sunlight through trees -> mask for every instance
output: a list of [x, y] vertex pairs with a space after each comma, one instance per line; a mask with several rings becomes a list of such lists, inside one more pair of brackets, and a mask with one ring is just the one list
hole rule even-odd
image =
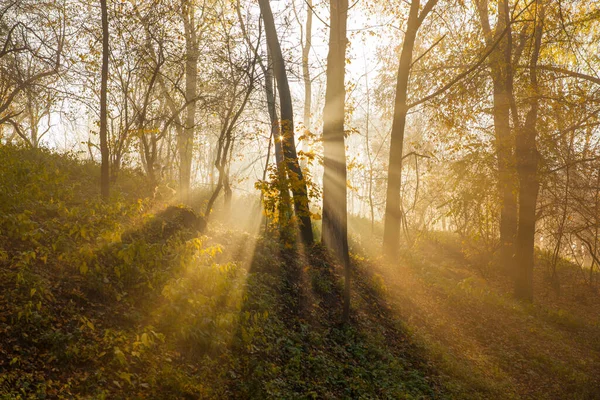
[[599, 382], [600, 270], [600, 1], [593, 0], [101, 0], [0, 0], [0, 398], [597, 398]]

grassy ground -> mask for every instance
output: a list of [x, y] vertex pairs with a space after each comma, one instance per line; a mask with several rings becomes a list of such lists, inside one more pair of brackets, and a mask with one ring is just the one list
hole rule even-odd
[[473, 264], [463, 256], [461, 243], [455, 236], [448, 234], [434, 234], [405, 250], [397, 264], [382, 267], [380, 263], [371, 263], [369, 270], [384, 280], [391, 307], [406, 324], [412, 334], [427, 350], [428, 356], [442, 376], [451, 398], [501, 399], [518, 398], [545, 399], [600, 399], [600, 298], [594, 289], [584, 286], [579, 279], [577, 267], [566, 265], [561, 272], [563, 289], [559, 296], [551, 287], [541, 262], [536, 266], [535, 283], [536, 301], [532, 304], [522, 304], [512, 299], [512, 286], [509, 278], [492, 270], [483, 272], [486, 266]]
[[511, 300], [509, 280], [488, 270], [482, 277], [482, 267], [464, 258], [459, 240], [450, 235], [432, 235], [406, 250], [396, 264], [386, 266], [376, 258], [363, 258], [369, 251], [355, 247], [351, 322], [341, 326], [341, 272], [318, 245], [309, 249], [283, 247], [275, 237], [261, 235], [262, 227], [257, 220], [244, 220], [244, 230], [231, 230], [223, 219], [215, 219], [200, 236], [201, 222], [189, 209], [167, 208], [135, 173], [124, 171], [109, 203], [97, 198], [97, 167], [69, 157], [11, 147], [0, 147], [0, 332], [0, 398], [148, 398], [157, 399], [236, 398], [326, 399], [351, 398], [413, 399], [458, 398], [503, 399], [507, 398], [590, 399], [598, 398], [600, 337], [598, 296], [577, 285], [572, 267], [565, 266], [565, 290], [557, 297], [537, 270], [535, 305], [524, 305]]

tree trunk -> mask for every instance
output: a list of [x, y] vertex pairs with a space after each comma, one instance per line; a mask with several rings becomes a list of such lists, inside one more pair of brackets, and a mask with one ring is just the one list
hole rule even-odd
[[407, 105], [408, 83], [415, 41], [419, 25], [419, 14], [420, 0], [413, 0], [410, 9], [406, 33], [404, 38], [397, 78], [393, 120], [391, 134], [386, 199], [386, 206], [384, 218], [384, 227], [383, 246], [385, 255], [392, 261], [396, 256], [399, 242], [402, 217], [400, 199], [403, 144], [407, 112]]
[[519, 179], [519, 210], [518, 233], [516, 247], [516, 253], [515, 296], [519, 299], [527, 301], [533, 301], [533, 279], [534, 245], [536, 218], [536, 208], [539, 185], [537, 173], [538, 157], [536, 142], [537, 131], [536, 127], [539, 105], [539, 88], [537, 78], [537, 66], [543, 33], [544, 11], [543, 1], [537, 1], [535, 5], [539, 7], [534, 32], [532, 51], [530, 62], [530, 87], [531, 97], [529, 101], [530, 105], [523, 128], [517, 132], [516, 148], [517, 171]]
[[227, 171], [223, 181], [224, 201], [224, 216], [228, 219], [231, 215], [232, 190], [229, 178], [229, 171]]
[[373, 185], [373, 169], [374, 165], [373, 156], [371, 153], [370, 142], [370, 99], [369, 76], [367, 67], [365, 61], [365, 80], [366, 94], [367, 98], [366, 111], [365, 137], [365, 141], [368, 164], [368, 178], [369, 180], [367, 188], [367, 194], [371, 225], [371, 234], [374, 234], [374, 221], [375, 217], [374, 212]]
[[282, 143], [279, 139], [281, 133], [280, 129], [279, 118], [277, 113], [275, 89], [273, 80], [272, 63], [272, 57], [270, 56], [270, 52], [267, 48], [267, 65], [263, 67], [265, 82], [265, 91], [268, 109], [271, 125], [271, 134], [273, 138], [275, 157], [278, 168], [283, 160], [283, 156]]
[[101, 10], [102, 38], [102, 55], [101, 78], [100, 103], [100, 139], [101, 161], [101, 175], [100, 179], [101, 195], [106, 200], [109, 196], [109, 154], [107, 128], [107, 89], [109, 61], [109, 32], [108, 19], [107, 0], [100, 0]]
[[347, 227], [347, 177], [344, 128], [345, 98], [345, 56], [347, 40], [346, 35], [348, 4], [348, 0], [330, 0], [330, 30], [326, 77], [327, 81], [324, 111], [323, 143], [324, 153], [323, 200], [322, 243], [330, 249], [344, 267], [345, 273], [345, 288], [344, 297], [343, 320], [347, 321], [349, 313], [350, 293], [350, 266], [348, 250]]
[[298, 160], [295, 147], [292, 102], [284, 61], [270, 5], [269, 0], [259, 0], [259, 4], [265, 25], [265, 31], [267, 39], [267, 43], [273, 58], [273, 68], [279, 91], [281, 115], [281, 130], [283, 154], [293, 195], [294, 207], [299, 223], [300, 232], [303, 242], [307, 245], [312, 245], [314, 241], [311, 223], [307, 187]]
[[265, 88], [268, 108], [271, 124], [271, 136], [273, 140], [278, 179], [279, 179], [281, 192], [280, 197], [279, 215], [280, 226], [286, 227], [291, 216], [290, 201], [290, 194], [286, 182], [286, 169], [283, 163], [284, 158], [283, 153], [281, 137], [281, 129], [275, 101], [276, 100], [275, 85], [273, 80], [272, 63], [269, 49], [267, 48], [267, 66], [263, 68], [265, 80]]
[[501, 206], [500, 215], [500, 259], [503, 266], [508, 269], [512, 269], [517, 229], [517, 180], [515, 174], [515, 160], [513, 140], [510, 124], [511, 100], [513, 95], [511, 58], [512, 50], [512, 33], [510, 23], [510, 13], [508, 0], [503, 0], [499, 3], [498, 22], [493, 35], [489, 24], [488, 5], [488, 0], [480, 0], [477, 4], [480, 21], [488, 47], [498, 40], [497, 46], [490, 55], [490, 67], [493, 84], [493, 110], [494, 128], [496, 139], [496, 152], [498, 167], [498, 188], [500, 195]]
[[[306, 0], [307, 12], [304, 43], [302, 45], [302, 69], [304, 85], [304, 100], [303, 121], [305, 128], [308, 132], [312, 131], [311, 111], [312, 109], [312, 85], [309, 66], [309, 58], [312, 41], [312, 26], [313, 8], [312, 0]], [[302, 167], [307, 168], [306, 158], [304, 158]], [[303, 151], [306, 151], [305, 145], [305, 141], [301, 143]]]
[[311, 120], [312, 98], [312, 87], [309, 66], [309, 58], [312, 41], [312, 0], [306, 0], [307, 6], [307, 14], [305, 35], [306, 33], [305, 42], [302, 48], [302, 69], [305, 92], [304, 111], [303, 117], [305, 126], [307, 130], [311, 131]]
[[498, 183], [501, 200], [500, 219], [500, 258], [502, 266], [508, 269], [513, 265], [514, 246], [517, 227], [517, 191], [514, 170], [514, 155], [510, 122], [510, 106], [509, 94], [506, 90], [505, 83], [499, 75], [495, 75], [494, 82], [494, 104], [493, 108], [494, 126], [496, 138], [496, 151], [498, 167]]
[[180, 191], [181, 201], [185, 203], [190, 203], [191, 169], [192, 165], [195, 125], [197, 86], [197, 66], [199, 57], [194, 8], [192, 5], [185, 2], [182, 10], [186, 47], [185, 82], [185, 98], [187, 103], [185, 123], [183, 134], [178, 143], [180, 160]]

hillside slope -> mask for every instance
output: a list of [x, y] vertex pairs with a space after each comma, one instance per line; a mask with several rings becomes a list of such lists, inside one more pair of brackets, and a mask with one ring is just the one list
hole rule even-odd
[[451, 398], [482, 399], [600, 399], [600, 297], [596, 289], [582, 283], [578, 266], [564, 262], [559, 272], [563, 289], [558, 294], [551, 284], [543, 258], [537, 258], [534, 278], [536, 298], [533, 304], [525, 304], [514, 300], [512, 279], [492, 268], [466, 256], [467, 252], [458, 237], [445, 233], [432, 233], [409, 248], [404, 248], [398, 262], [390, 266], [377, 262], [363, 262], [363, 276], [358, 278], [359, 282], [367, 281], [366, 276], [385, 282], [385, 293], [395, 317], [404, 321], [414, 339], [426, 350], [426, 356], [436, 368]]
[[260, 218], [240, 229], [228, 228], [224, 221], [214, 220], [201, 236], [202, 221], [192, 210], [160, 203], [138, 174], [124, 171], [109, 203], [98, 200], [97, 166], [44, 151], [0, 146], [0, 305], [0, 398], [134, 398], [167, 399], [241, 398], [320, 399], [362, 398], [395, 399], [593, 399], [600, 398], [600, 299], [595, 291], [576, 284], [574, 267], [564, 266], [565, 290], [558, 296], [544, 279], [541, 264], [536, 270], [536, 304], [527, 306], [512, 300], [510, 280], [465, 257], [460, 240], [450, 234], [433, 233], [401, 251], [402, 257], [391, 266], [383, 263], [374, 249], [355, 247], [352, 259], [354, 269], [351, 322], [341, 326], [341, 272], [319, 245], [306, 249], [281, 246], [276, 238], [263, 234]]
[[340, 327], [340, 277], [320, 247], [303, 250], [280, 246], [275, 239], [239, 231], [231, 231], [215, 223], [205, 236], [198, 236], [196, 224], [187, 223], [193, 211], [164, 205], [135, 195], [150, 192], [136, 175], [124, 172], [110, 202], [99, 201], [96, 186], [97, 167], [66, 156], [11, 147], [0, 147], [0, 187], [0, 397], [5, 398], [287, 398], [436, 398], [444, 396], [436, 375], [401, 327], [377, 302], [382, 302], [367, 285], [355, 292], [355, 303], [366, 297], [377, 312], [356, 313], [350, 325]]

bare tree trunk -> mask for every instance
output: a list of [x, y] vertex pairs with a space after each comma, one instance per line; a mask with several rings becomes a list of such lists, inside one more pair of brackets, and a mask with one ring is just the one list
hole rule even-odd
[[327, 79], [324, 112], [323, 143], [324, 153], [323, 200], [322, 243], [332, 251], [345, 270], [345, 282], [343, 316], [343, 322], [347, 321], [349, 315], [350, 297], [350, 264], [348, 250], [347, 227], [347, 177], [344, 126], [345, 102], [345, 57], [347, 40], [346, 35], [348, 4], [348, 0], [330, 0], [330, 25], [329, 48], [326, 73]]
[[[141, 141], [142, 151], [142, 158], [145, 162], [147, 175], [152, 185], [156, 185], [158, 180], [156, 174], [156, 134], [151, 132], [150, 143], [146, 134], [146, 116], [152, 95], [153, 89], [160, 72], [160, 69], [163, 63], [161, 59], [157, 59], [156, 64], [153, 70], [152, 75], [144, 96], [144, 100], [138, 118], [138, 129]], [[147, 47], [152, 48], [149, 35], [147, 35]]]
[[267, 43], [271, 51], [274, 73], [278, 84], [281, 114], [281, 131], [283, 152], [285, 165], [288, 171], [288, 178], [291, 183], [295, 210], [299, 223], [300, 232], [303, 242], [307, 245], [312, 245], [314, 241], [310, 216], [307, 186], [301, 170], [295, 148], [292, 101], [282, 53], [270, 5], [269, 0], [259, 0], [259, 4], [265, 25], [265, 31], [267, 38]]
[[[303, 122], [306, 130], [310, 132], [312, 131], [311, 111], [312, 109], [312, 85], [309, 66], [309, 59], [312, 42], [312, 28], [313, 8], [312, 0], [306, 0], [307, 11], [304, 43], [302, 43], [302, 69], [304, 85], [304, 99]], [[305, 168], [307, 167], [306, 159], [304, 157], [302, 167]], [[306, 151], [305, 145], [305, 141], [301, 143], [303, 151]]]
[[312, 41], [312, 19], [313, 15], [312, 4], [312, 0], [306, 0], [307, 12], [304, 42], [302, 48], [302, 69], [305, 92], [304, 111], [303, 117], [305, 126], [307, 130], [311, 130], [312, 89], [312, 87], [309, 66], [309, 58]]
[[271, 132], [274, 142], [276, 164], [279, 166], [283, 159], [283, 154], [282, 143], [279, 139], [281, 132], [276, 105], [276, 98], [274, 84], [273, 80], [272, 63], [269, 51], [267, 47], [267, 65], [264, 69], [265, 85], [265, 92], [267, 100], [268, 109], [271, 125]]
[[517, 171], [519, 179], [519, 209], [518, 232], [516, 247], [516, 254], [517, 268], [515, 276], [515, 296], [519, 299], [527, 301], [533, 301], [533, 279], [534, 245], [536, 218], [536, 208], [539, 185], [537, 173], [538, 157], [536, 142], [537, 131], [536, 127], [539, 105], [539, 90], [537, 76], [537, 68], [543, 32], [544, 14], [544, 2], [538, 0], [535, 4], [539, 7], [535, 25], [532, 50], [530, 62], [530, 87], [531, 91], [530, 106], [523, 129], [517, 132], [516, 148]]
[[366, 90], [367, 100], [366, 123], [365, 135], [366, 143], [367, 157], [369, 164], [369, 168], [368, 177], [369, 181], [368, 186], [368, 200], [370, 216], [371, 224], [371, 234], [374, 234], [374, 219], [375, 217], [374, 212], [373, 189], [373, 168], [374, 162], [371, 154], [370, 143], [369, 128], [370, 130], [370, 93], [368, 81], [368, 72], [366, 72], [365, 75]]
[[229, 177], [229, 171], [227, 171], [225, 175], [224, 182], [223, 181], [224, 201], [224, 213], [227, 218], [229, 218], [231, 213], [232, 191], [232, 190]]
[[107, 0], [100, 0], [101, 7], [102, 41], [102, 55], [101, 78], [100, 103], [100, 139], [101, 161], [101, 175], [100, 179], [101, 195], [106, 200], [109, 196], [109, 156], [107, 128], [107, 89], [109, 61], [109, 32], [108, 19]]
[[191, 173], [195, 125], [197, 84], [197, 66], [199, 57], [194, 6], [187, 1], [184, 1], [182, 9], [182, 16], [184, 24], [184, 30], [186, 45], [185, 86], [185, 98], [187, 103], [185, 123], [182, 136], [179, 141], [180, 171], [180, 191], [181, 201], [185, 203], [190, 203], [190, 197]]
[[402, 217], [400, 192], [401, 188], [401, 175], [403, 147], [406, 119], [408, 109], [407, 105], [408, 83], [415, 40], [420, 23], [419, 16], [420, 0], [413, 0], [410, 8], [406, 33], [404, 37], [397, 77], [392, 129], [391, 134], [385, 211], [383, 243], [384, 253], [392, 260], [396, 256], [400, 235]]

